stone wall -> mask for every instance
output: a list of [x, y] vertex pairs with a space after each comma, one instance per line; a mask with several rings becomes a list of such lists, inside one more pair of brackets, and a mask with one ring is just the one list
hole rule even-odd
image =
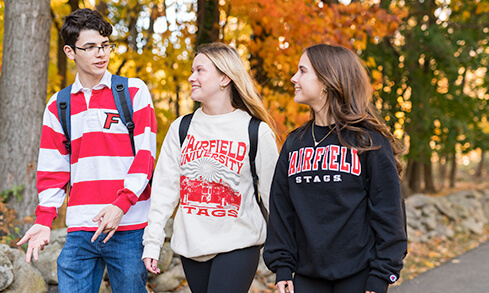
[[[441, 197], [432, 197], [422, 194], [414, 194], [406, 200], [406, 208], [408, 237], [411, 242], [428, 241], [433, 237], [444, 237], [451, 238], [457, 233], [473, 233], [477, 235], [484, 233], [484, 226], [489, 224], [489, 189], [461, 191]], [[0, 292], [18, 293], [23, 292], [57, 292], [56, 259], [60, 252], [66, 236], [66, 229], [59, 229], [52, 232], [51, 243], [39, 255], [39, 261], [28, 264], [25, 261], [25, 253], [18, 249], [12, 249], [5, 245], [0, 245]], [[155, 292], [162, 292], [191, 293], [187, 285], [186, 287], [185, 277], [179, 257], [173, 253], [167, 240], [160, 254], [160, 268], [164, 273], [157, 275], [150, 274], [149, 278], [148, 287]], [[274, 274], [268, 270], [260, 258], [258, 270], [250, 292], [273, 292]], [[100, 293], [111, 292], [109, 282], [101, 282]], [[170, 221], [165, 229], [168, 235], [172, 235], [172, 222]], [[103, 279], [108, 280], [106, 275]]]
[[424, 242], [428, 241], [433, 237], [443, 237], [452, 238], [457, 233], [473, 233], [477, 235], [484, 233], [484, 226], [489, 224], [489, 188], [482, 190], [470, 190], [457, 192], [441, 197], [432, 197], [422, 194], [416, 194], [409, 197], [406, 201], [406, 210], [408, 239], [412, 242]]

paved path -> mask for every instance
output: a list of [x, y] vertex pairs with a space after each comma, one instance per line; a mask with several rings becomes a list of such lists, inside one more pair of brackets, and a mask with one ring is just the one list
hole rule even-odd
[[403, 282], [400, 286], [394, 286], [389, 289], [389, 293], [464, 293], [468, 292], [473, 293], [489, 293], [489, 241], [478, 247], [467, 252], [438, 267], [434, 268], [415, 277], [414, 279]]

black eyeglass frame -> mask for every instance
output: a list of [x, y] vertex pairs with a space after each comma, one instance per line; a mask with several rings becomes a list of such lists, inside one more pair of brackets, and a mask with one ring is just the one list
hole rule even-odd
[[[86, 48], [76, 47], [78, 46], [73, 45], [69, 45], [73, 50], [77, 49], [87, 52], [85, 53], [90, 53], [93, 47], [93, 50], [98, 49], [96, 52], [98, 53], [101, 50], [105, 51], [107, 49], [105, 48], [109, 48], [109, 52], [113, 51], [116, 45], [113, 43], [108, 43], [110, 44], [105, 44], [101, 46], [98, 46], [92, 45]], [[106, 47], [107, 45], [108, 47]], [[88, 50], [90, 51], [87, 51]]]

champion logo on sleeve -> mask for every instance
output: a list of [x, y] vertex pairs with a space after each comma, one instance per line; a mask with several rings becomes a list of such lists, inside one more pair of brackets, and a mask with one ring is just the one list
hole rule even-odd
[[397, 276], [393, 275], [392, 276], [391, 274], [389, 278], [392, 283], [393, 283], [397, 281]]

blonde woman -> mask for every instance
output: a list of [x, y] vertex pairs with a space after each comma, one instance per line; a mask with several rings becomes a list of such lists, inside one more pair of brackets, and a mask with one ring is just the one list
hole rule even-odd
[[192, 74], [188, 80], [192, 87], [191, 98], [202, 105], [193, 115], [185, 140], [180, 144], [179, 129], [182, 117], [173, 122], [164, 141], [154, 175], [151, 206], [143, 239], [144, 249], [143, 258], [147, 269], [155, 274], [161, 272], [157, 266], [160, 250], [165, 238], [164, 226], [173, 213], [175, 208], [179, 204], [175, 217], [171, 247], [181, 258], [189, 286], [193, 293], [208, 292], [248, 292], [257, 268], [260, 247], [266, 239], [266, 222], [254, 197], [254, 190], [248, 154], [250, 145], [248, 126], [252, 117], [261, 120], [258, 133], [258, 144], [255, 164], [257, 173], [260, 179], [258, 188], [264, 203], [268, 208], [268, 195], [274, 168], [278, 154], [271, 117], [267, 113], [260, 97], [236, 50], [225, 44], [213, 43], [199, 49], [193, 61]]

